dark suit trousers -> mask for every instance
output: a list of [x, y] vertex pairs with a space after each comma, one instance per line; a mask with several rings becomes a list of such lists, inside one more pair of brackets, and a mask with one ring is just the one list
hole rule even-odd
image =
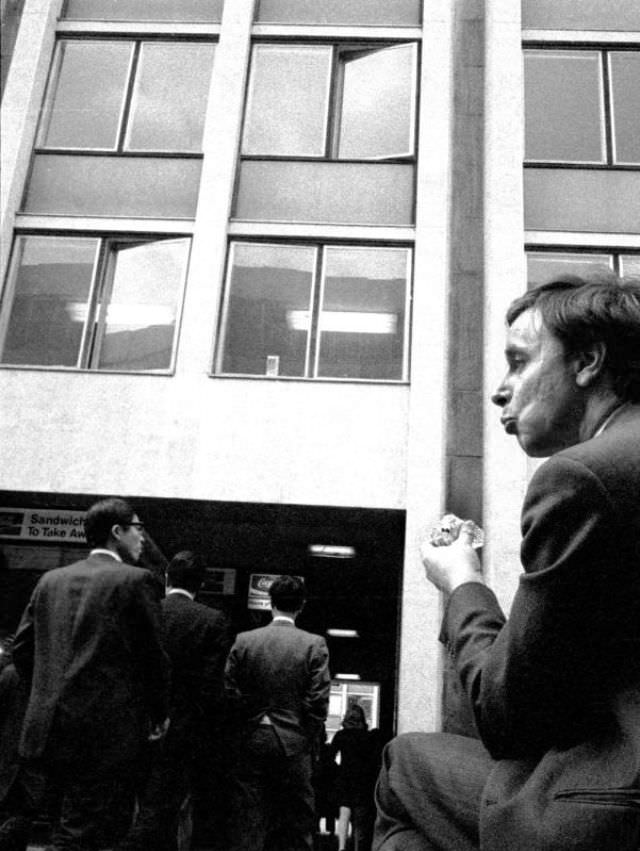
[[311, 757], [309, 753], [300, 753], [293, 756], [286, 756], [272, 726], [260, 726], [249, 732], [239, 746], [233, 776], [232, 806], [228, 831], [228, 851], [310, 851], [313, 847], [313, 832], [315, 828], [314, 792], [311, 782]]
[[377, 815], [373, 851], [476, 851], [479, 847], [479, 816], [482, 795], [493, 761], [481, 743], [475, 739], [444, 733], [409, 733], [395, 738], [385, 748], [382, 767], [376, 790]]

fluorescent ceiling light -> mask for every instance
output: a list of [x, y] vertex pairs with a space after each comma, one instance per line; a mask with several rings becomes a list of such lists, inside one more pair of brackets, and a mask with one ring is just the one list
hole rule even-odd
[[308, 551], [312, 556], [317, 557], [343, 559], [354, 558], [356, 554], [355, 548], [350, 546], [313, 544], [308, 546]]
[[[107, 321], [112, 331], [117, 326], [123, 329], [130, 330], [157, 325], [167, 326], [173, 324], [175, 320], [175, 311], [173, 307], [166, 305], [113, 303], [108, 306], [107, 313]], [[72, 303], [66, 304], [66, 311], [72, 321], [85, 323], [88, 312], [88, 307], [86, 303]]]
[[[398, 315], [393, 313], [346, 311], [320, 311], [319, 326], [320, 331], [333, 332], [385, 334], [396, 334]], [[310, 312], [306, 310], [288, 310], [286, 316], [288, 326], [293, 330], [308, 331], [310, 327]]]
[[347, 638], [359, 638], [359, 634], [357, 630], [351, 629], [346, 629], [332, 628], [327, 630], [327, 635], [332, 637]]
[[335, 679], [344, 680], [354, 681], [358, 681], [362, 678], [357, 674], [340, 673], [335, 675]]

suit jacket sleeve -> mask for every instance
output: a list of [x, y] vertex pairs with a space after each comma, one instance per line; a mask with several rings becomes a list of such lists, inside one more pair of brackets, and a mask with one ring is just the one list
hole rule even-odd
[[221, 614], [215, 621], [211, 620], [207, 623], [206, 632], [203, 643], [203, 663], [201, 687], [200, 689], [202, 705], [205, 712], [218, 711], [223, 703], [223, 680], [225, 663], [231, 642], [229, 624], [226, 616]]
[[306, 707], [307, 718], [314, 734], [318, 734], [322, 727], [327, 717], [331, 682], [329, 670], [329, 654], [326, 642], [323, 637], [318, 637], [316, 642], [312, 646], [310, 654], [309, 672], [310, 676], [305, 703]]
[[28, 682], [31, 680], [33, 669], [34, 645], [34, 627], [32, 603], [30, 601], [23, 614], [15, 636], [12, 647], [12, 659], [18, 672], [23, 679]]
[[622, 576], [613, 583], [608, 568], [612, 550], [625, 539], [605, 489], [597, 477], [580, 463], [558, 455], [539, 468], [530, 485], [523, 509], [521, 558], [524, 569], [507, 623], [493, 592], [479, 583], [467, 583], [454, 590], [446, 607], [441, 636], [451, 653], [474, 712], [480, 736], [494, 758], [531, 756], [580, 737], [580, 725], [595, 717], [606, 701], [607, 676], [605, 647], [613, 640], [612, 629], [623, 592], [615, 593]]

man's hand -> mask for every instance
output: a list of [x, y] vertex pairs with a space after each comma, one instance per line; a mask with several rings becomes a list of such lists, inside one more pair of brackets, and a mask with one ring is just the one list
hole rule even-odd
[[437, 547], [428, 542], [424, 542], [420, 548], [420, 553], [425, 569], [427, 578], [440, 590], [446, 593], [450, 593], [460, 585], [469, 582], [485, 583], [479, 558], [475, 550], [472, 546], [473, 532], [473, 527], [466, 523], [462, 527], [458, 538], [448, 546], [441, 546]]
[[148, 741], [157, 741], [163, 738], [166, 734], [169, 728], [170, 723], [170, 719], [168, 716], [164, 721], [158, 724], [152, 726], [147, 738], [148, 738]]

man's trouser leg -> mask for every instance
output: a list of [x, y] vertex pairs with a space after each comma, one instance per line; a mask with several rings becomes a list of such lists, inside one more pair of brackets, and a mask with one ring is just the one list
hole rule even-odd
[[448, 734], [409, 733], [392, 740], [384, 751], [382, 767], [376, 789], [377, 814], [373, 851], [475, 851], [479, 848], [479, 816], [482, 793], [493, 762], [479, 740]]

